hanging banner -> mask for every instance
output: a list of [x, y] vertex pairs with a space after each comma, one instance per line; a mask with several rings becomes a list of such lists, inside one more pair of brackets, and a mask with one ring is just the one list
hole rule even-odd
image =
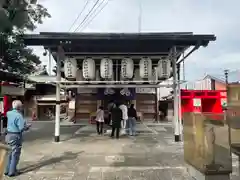
[[109, 99], [116, 100], [134, 100], [135, 98], [135, 93], [136, 95], [135, 88], [99, 88], [97, 94], [97, 99], [99, 100], [103, 100], [107, 98]]

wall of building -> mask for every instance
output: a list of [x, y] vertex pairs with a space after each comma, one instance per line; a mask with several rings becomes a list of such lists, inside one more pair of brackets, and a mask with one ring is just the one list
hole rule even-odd
[[33, 112], [36, 114], [37, 117], [37, 104], [36, 97], [34, 96], [29, 97], [31, 98], [25, 99], [26, 100], [22, 103], [24, 103], [24, 116], [28, 118], [32, 118]]
[[215, 81], [214, 85], [215, 83], [215, 90], [226, 90], [226, 84], [221, 82]]
[[199, 80], [192, 82], [188, 82], [182, 85], [181, 87], [182, 89], [197, 90], [211, 90], [212, 88], [212, 83], [210, 78], [204, 78], [206, 79]]
[[214, 80], [210, 78], [204, 78], [206, 79], [196, 81], [194, 82], [189, 82], [184, 85], [182, 85], [181, 89], [198, 90], [226, 90], [226, 86], [225, 83], [224, 83], [217, 81]]
[[97, 88], [91, 89], [78, 88], [76, 99], [75, 110], [76, 108], [76, 118], [82, 120], [82, 119], [85, 120], [90, 118], [91, 113], [92, 113], [96, 112], [97, 108]]
[[158, 87], [158, 92], [157, 97], [158, 95], [158, 100], [163, 100], [163, 98], [170, 95], [171, 93], [172, 90], [173, 92], [173, 88], [161, 87], [159, 89]]
[[[94, 89], [78, 89], [78, 92], [76, 98], [76, 116], [78, 120], [85, 120], [90, 118], [90, 114], [96, 112], [97, 108], [99, 104], [103, 104], [103, 102], [99, 101], [98, 103], [96, 94], [97, 94], [96, 88]], [[136, 101], [131, 102], [136, 105], [136, 106], [137, 111], [141, 113], [144, 119], [151, 119], [151, 120], [155, 117], [156, 113], [157, 97], [156, 99], [157, 94], [155, 88], [136, 88]]]
[[155, 88], [136, 88], [136, 109], [138, 113], [141, 113], [143, 120], [152, 120], [155, 118], [156, 114], [156, 109], [158, 105], [157, 100], [158, 102], [156, 90]]

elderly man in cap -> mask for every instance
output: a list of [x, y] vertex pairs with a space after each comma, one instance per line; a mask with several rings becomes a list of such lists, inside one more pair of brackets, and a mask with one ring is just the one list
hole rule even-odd
[[7, 112], [7, 119], [8, 119], [6, 135], [5, 139], [6, 143], [10, 146], [11, 149], [8, 155], [6, 167], [5, 171], [5, 175], [10, 177], [19, 175], [19, 172], [17, 172], [17, 166], [20, 158], [21, 152], [22, 142], [22, 138], [23, 132], [29, 129], [30, 125], [27, 125], [26, 122], [23, 117], [22, 112], [22, 102], [19, 100], [14, 100], [12, 104], [12, 110]]

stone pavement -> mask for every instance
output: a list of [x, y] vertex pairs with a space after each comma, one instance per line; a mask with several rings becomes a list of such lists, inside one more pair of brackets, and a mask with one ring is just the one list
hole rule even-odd
[[[188, 180], [192, 179], [188, 175], [184, 164], [182, 143], [177, 143], [173, 142], [173, 136], [171, 124], [156, 125], [152, 124], [138, 124], [138, 136], [134, 137], [123, 137], [118, 140], [109, 138], [108, 136], [100, 136], [95, 134], [95, 126], [87, 125], [61, 126], [62, 142], [56, 143], [52, 142], [53, 137], [54, 125], [51, 123], [35, 123], [31, 131], [25, 134], [25, 141], [19, 167], [24, 173], [15, 179], [22, 180], [71, 180]], [[11, 179], [6, 177], [3, 179]]]

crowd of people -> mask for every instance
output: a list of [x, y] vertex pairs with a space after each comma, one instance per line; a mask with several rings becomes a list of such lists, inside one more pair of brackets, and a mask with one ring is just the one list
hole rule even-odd
[[117, 103], [111, 102], [110, 102], [108, 106], [108, 110], [109, 114], [107, 119], [105, 122], [104, 115], [104, 109], [101, 105], [98, 109], [96, 113], [96, 120], [97, 132], [100, 136], [103, 132], [103, 128], [104, 122], [110, 126], [111, 126], [112, 130], [111, 135], [112, 138], [117, 137], [115, 138], [119, 139], [120, 132], [124, 132], [122, 133], [127, 134], [130, 136], [135, 136], [136, 134], [136, 126], [137, 114], [136, 109], [135, 109], [133, 104], [132, 104], [128, 107], [126, 103], [122, 103], [116, 102]]

